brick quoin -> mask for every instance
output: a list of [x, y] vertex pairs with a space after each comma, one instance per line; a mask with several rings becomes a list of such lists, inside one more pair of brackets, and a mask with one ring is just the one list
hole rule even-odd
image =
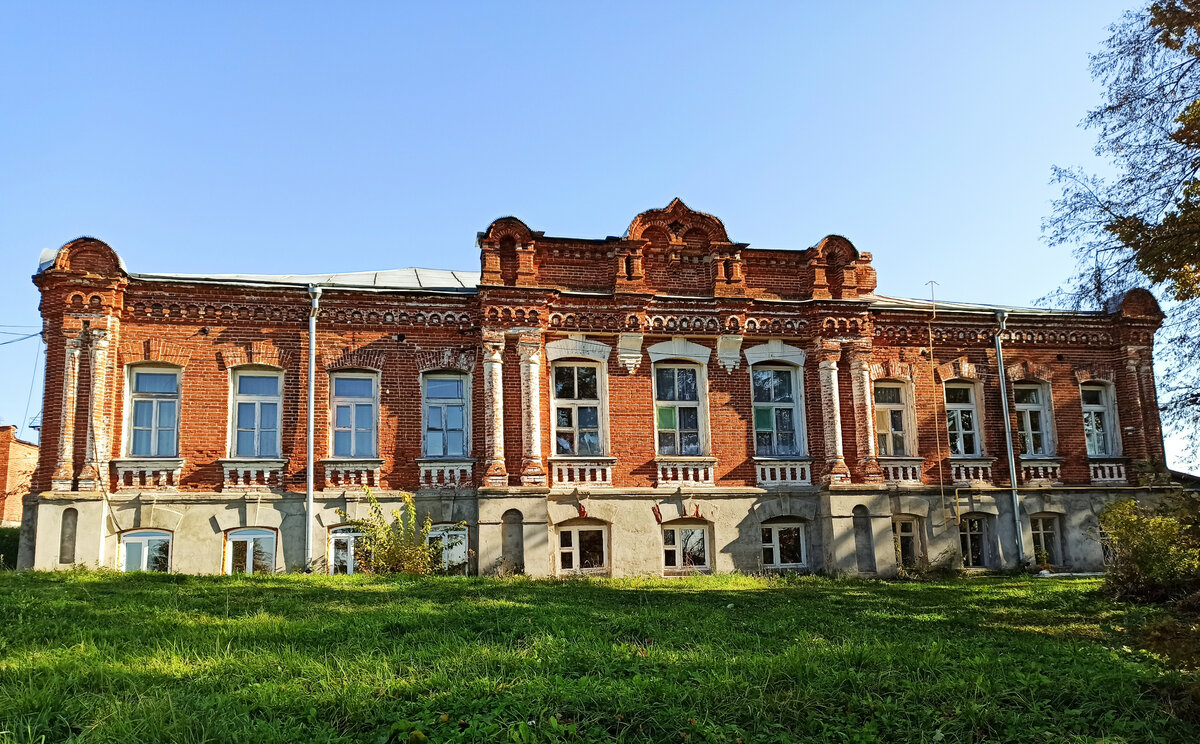
[[[1012, 431], [1018, 427], [1012, 383], [1034, 378], [1050, 390], [1055, 472], [1049, 485], [1090, 486], [1098, 481], [1085, 441], [1079, 384], [1094, 379], [1113, 386], [1121, 445], [1119, 478], [1104, 481], [1133, 484], [1140, 464], [1163, 464], [1163, 450], [1150, 349], [1163, 315], [1148, 292], [1134, 291], [1102, 313], [1010, 309], [1004, 334], [1005, 371], [999, 370], [993, 345], [999, 325], [991, 307], [892, 299], [878, 294], [872, 256], [834, 234], [803, 250], [768, 250], [733, 242], [719, 219], [675, 202], [638, 215], [621, 237], [586, 239], [545, 236], [513, 217], [500, 218], [478, 235], [482, 269], [466, 287], [356, 286], [351, 282], [325, 284], [317, 319], [314, 447], [317, 461], [330, 458], [330, 371], [366, 368], [379, 373], [378, 488], [413, 491], [422, 489], [422, 372], [437, 369], [426, 360], [457, 354], [470, 361], [470, 477], [457, 488], [494, 496], [555, 490], [553, 380], [546, 344], [583, 339], [607, 346], [607, 438], [611, 489], [660, 489], [680, 485], [661, 481], [655, 439], [652, 346], [679, 340], [707, 349], [708, 456], [714, 460], [709, 491], [764, 488], [756, 458], [748, 349], [774, 343], [803, 351], [802, 386], [807, 453], [789, 458], [809, 468], [795, 487], [899, 487], [874, 448], [872, 388], [875, 379], [900, 380], [912, 394], [916, 473], [902, 485], [917, 489], [957, 485], [947, 444], [943, 381], [962, 377], [977, 385], [983, 457], [992, 462], [980, 486], [1009, 485], [998, 375], [1008, 374]], [[96, 239], [80, 238], [63, 246], [34, 278], [42, 296], [46, 365], [42, 442], [32, 485], [34, 493], [121, 492], [117, 460], [127, 457], [129, 369], [144, 362], [180, 368], [179, 472], [175, 481], [147, 486], [182, 493], [221, 493], [227, 488], [220, 460], [230, 457], [231, 374], [239, 364], [265, 364], [282, 369], [281, 480], [272, 490], [294, 494], [305, 491], [309, 295], [302, 282], [128, 273], [111, 247]], [[485, 481], [492, 445], [485, 422], [495, 414], [485, 386], [484, 341], [502, 343], [503, 473]], [[537, 397], [531, 397], [522, 381], [523, 364], [539, 370]], [[527, 452], [532, 410], [538, 411], [540, 439]], [[318, 461], [315, 476], [317, 489], [333, 489]], [[1030, 485], [1036, 479], [1020, 471], [1017, 484]], [[842, 435], [831, 440], [835, 420]]]

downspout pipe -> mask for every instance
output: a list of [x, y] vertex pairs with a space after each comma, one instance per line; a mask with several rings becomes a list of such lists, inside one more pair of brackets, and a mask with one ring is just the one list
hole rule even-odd
[[1025, 558], [1023, 544], [1023, 533], [1020, 515], [1017, 485], [1017, 476], [1011, 426], [1010, 412], [1007, 394], [1007, 385], [1001, 338], [1006, 326], [1007, 312], [1003, 310], [996, 310], [995, 315], [999, 325], [995, 338], [995, 346], [999, 377], [1006, 448], [1010, 481], [1015, 541], [1019, 566], [1025, 564]]
[[316, 328], [319, 305], [322, 290], [320, 286], [308, 285], [308, 292], [311, 302], [308, 332], [307, 422], [306, 429], [307, 438], [306, 465], [306, 500], [305, 513], [306, 525], [305, 548], [305, 572], [311, 572], [313, 559], [314, 505], [314, 477], [315, 381], [316, 346]]

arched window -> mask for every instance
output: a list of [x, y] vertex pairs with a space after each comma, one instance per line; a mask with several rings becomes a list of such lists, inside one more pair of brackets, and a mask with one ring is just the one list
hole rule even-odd
[[1092, 457], [1112, 457], [1120, 454], [1120, 445], [1118, 433], [1115, 398], [1112, 385], [1101, 382], [1088, 382], [1080, 385], [1087, 454]]
[[664, 575], [676, 576], [710, 571], [711, 567], [710, 544], [710, 523], [700, 520], [688, 519], [670, 522], [662, 525], [662, 532], [664, 563]]
[[270, 368], [240, 367], [233, 371], [233, 422], [230, 449], [232, 457], [261, 459], [276, 458], [280, 457], [280, 423], [282, 372]]
[[1013, 386], [1015, 406], [1018, 424], [1019, 445], [1019, 454], [1027, 457], [1052, 456], [1055, 452], [1050, 393], [1048, 384], [1036, 382], [1019, 382]]
[[73, 564], [76, 559], [76, 549], [78, 510], [72, 507], [63, 510], [61, 517], [60, 530], [59, 564]]
[[854, 535], [857, 570], [862, 573], [871, 573], [876, 571], [876, 566], [873, 537], [873, 530], [869, 511], [865, 506], [859, 505], [852, 510], [852, 519]]
[[357, 527], [352, 525], [330, 528], [329, 538], [328, 567], [329, 573], [334, 575], [343, 574], [351, 575], [356, 572], [357, 564], [357, 540], [362, 537]]
[[429, 372], [422, 376], [424, 401], [423, 412], [424, 423], [423, 454], [429, 458], [463, 458], [468, 455], [470, 446], [469, 421], [469, 378], [467, 374], [452, 372]]
[[609, 526], [600, 520], [590, 519], [577, 519], [565, 522], [558, 526], [558, 561], [557, 568], [559, 575], [580, 574], [606, 574], [609, 570]]
[[247, 528], [230, 531], [227, 536], [225, 567], [225, 574], [243, 574], [274, 573], [276, 568], [276, 534], [274, 530], [259, 528]]
[[523, 515], [519, 510], [509, 509], [502, 516], [502, 532], [501, 536], [502, 562], [500, 569], [501, 574], [519, 574], [524, 572], [523, 531]]
[[793, 517], [778, 517], [763, 522], [761, 532], [763, 567], [770, 569], [802, 568], [808, 565], [806, 530], [806, 521]]
[[439, 568], [447, 574], [466, 574], [468, 569], [469, 549], [469, 533], [465, 526], [444, 524], [446, 525], [434, 525], [426, 537], [426, 542], [436, 550]]
[[129, 368], [128, 376], [129, 382], [128, 420], [126, 439], [126, 453], [132, 457], [149, 457], [175, 458], [178, 454], [179, 402], [180, 398], [180, 368], [145, 365], [138, 365]]
[[332, 440], [332, 458], [374, 458], [377, 452], [376, 439], [378, 404], [378, 374], [368, 371], [346, 371], [334, 373], [331, 378]]
[[120, 542], [121, 547], [120, 570], [126, 572], [138, 571], [169, 572], [171, 563], [171, 547], [172, 537], [171, 533], [163, 530], [137, 530], [121, 533]]

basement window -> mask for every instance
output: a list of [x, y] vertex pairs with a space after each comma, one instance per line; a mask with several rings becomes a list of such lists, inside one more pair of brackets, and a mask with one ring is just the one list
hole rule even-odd
[[807, 566], [805, 535], [805, 524], [801, 522], [765, 523], [761, 529], [763, 565], [767, 568], [798, 568]]
[[707, 533], [709, 528], [704, 524], [664, 526], [662, 530], [664, 557], [664, 574], [669, 575], [682, 575], [690, 573], [707, 571], [709, 567], [709, 559]]
[[469, 551], [468, 540], [468, 530], [464, 527], [447, 525], [433, 527], [426, 537], [426, 543], [435, 549], [437, 556], [437, 560], [442, 571], [449, 574], [466, 574], [468, 566]]
[[140, 571], [163, 572], [170, 572], [171, 544], [171, 534], [165, 531], [155, 530], [140, 530], [121, 534], [121, 558], [120, 569], [124, 572]]
[[1062, 565], [1058, 536], [1058, 520], [1056, 516], [1050, 515], [1042, 515], [1040, 516], [1032, 516], [1030, 520], [1034, 552], [1034, 559], [1037, 565]]
[[259, 528], [249, 528], [230, 531], [227, 538], [225, 565], [225, 574], [246, 574], [275, 573], [276, 531]]
[[362, 536], [355, 526], [344, 526], [330, 529], [328, 569], [330, 574], [337, 575], [353, 575], [356, 571], [356, 543]]
[[602, 573], [608, 571], [608, 539], [607, 530], [602, 526], [583, 526], [561, 527], [559, 531], [559, 563], [558, 567], [560, 575], [584, 573]]

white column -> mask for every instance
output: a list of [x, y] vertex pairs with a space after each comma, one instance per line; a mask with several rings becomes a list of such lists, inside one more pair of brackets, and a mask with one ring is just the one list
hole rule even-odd
[[107, 488], [108, 462], [111, 454], [110, 443], [110, 430], [112, 418], [108, 403], [109, 359], [109, 332], [95, 329], [91, 334], [89, 347], [90, 383], [88, 411], [86, 453], [79, 484], [79, 490], [102, 490]]
[[849, 482], [849, 472], [844, 459], [840, 413], [840, 399], [837, 362], [840, 357], [840, 350], [823, 349], [818, 351], [821, 356], [818, 367], [821, 390], [822, 407], [824, 420], [826, 461], [828, 471], [827, 478], [830, 483], [842, 483]]
[[484, 394], [487, 410], [484, 417], [485, 431], [485, 450], [487, 454], [487, 461], [482, 484], [490, 486], [504, 486], [508, 484], [508, 476], [505, 463], [504, 435], [503, 386], [502, 357], [505, 345], [502, 334], [498, 339], [494, 338], [484, 342]]
[[522, 336], [519, 342], [521, 368], [523, 427], [523, 460], [521, 478], [522, 485], [545, 485], [547, 481], [542, 455], [541, 398], [540, 392], [542, 347], [540, 337]]
[[57, 462], [52, 478], [51, 488], [55, 491], [73, 491], [74, 463], [75, 413], [78, 388], [79, 357], [81, 342], [77, 337], [65, 339], [65, 358]]
[[870, 365], [870, 350], [863, 348], [852, 348], [851, 353], [851, 367], [852, 391], [856, 417], [859, 451], [862, 473], [868, 482], [882, 482], [882, 471], [878, 464], [877, 441], [874, 417], [873, 394]]

